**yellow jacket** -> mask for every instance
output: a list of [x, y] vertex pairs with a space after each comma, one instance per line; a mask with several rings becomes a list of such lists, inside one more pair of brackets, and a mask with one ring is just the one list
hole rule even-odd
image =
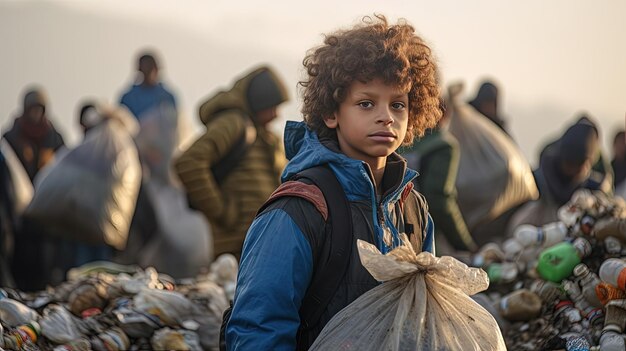
[[230, 252], [239, 256], [247, 230], [259, 208], [280, 183], [280, 176], [286, 162], [281, 140], [275, 135], [259, 125], [253, 125], [257, 135], [255, 141], [240, 161], [218, 186], [210, 168], [221, 161], [237, 143], [245, 128], [251, 124], [253, 113], [247, 100], [247, 94], [251, 79], [263, 72], [268, 72], [283, 95], [278, 101], [283, 102], [286, 98], [281, 82], [269, 68], [263, 66], [253, 71], [236, 82], [231, 90], [220, 92], [201, 105], [199, 112], [200, 119], [206, 125], [207, 131], [187, 149], [175, 162], [175, 168], [186, 191], [190, 205], [203, 213], [212, 224], [216, 257], [221, 253]]

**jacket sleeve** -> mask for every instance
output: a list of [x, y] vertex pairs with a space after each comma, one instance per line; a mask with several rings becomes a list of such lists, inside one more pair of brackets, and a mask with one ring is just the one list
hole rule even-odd
[[211, 171], [211, 167], [220, 161], [230, 150], [234, 146], [245, 127], [244, 117], [235, 111], [223, 113], [214, 120], [210, 122], [205, 133], [197, 140], [181, 155], [176, 160], [174, 166], [179, 177], [186, 191], [189, 204], [194, 208], [199, 210], [209, 219], [225, 225], [234, 222], [237, 216], [236, 202], [222, 193]]
[[299, 313], [301, 302], [306, 292], [313, 270], [313, 260], [310, 245], [298, 226], [284, 210], [274, 209], [263, 214], [254, 221], [249, 230], [244, 243], [232, 313], [226, 329], [226, 342], [229, 350], [294, 350], [296, 346], [296, 335], [300, 324]]
[[422, 160], [422, 193], [428, 199], [429, 211], [438, 228], [454, 248], [458, 250], [468, 250], [473, 251], [478, 248], [467, 227], [457, 203], [456, 189], [455, 185], [459, 159], [458, 149], [448, 145], [430, 154]]

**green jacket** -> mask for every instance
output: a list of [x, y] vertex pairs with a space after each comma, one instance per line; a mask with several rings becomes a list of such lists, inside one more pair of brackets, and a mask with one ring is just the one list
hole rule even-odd
[[[211, 223], [216, 257], [222, 253], [229, 252], [239, 256], [241, 251], [245, 235], [258, 209], [279, 185], [281, 172], [286, 164], [283, 147], [279, 137], [259, 125], [254, 125], [256, 134], [255, 141], [237, 165], [231, 170], [222, 183], [218, 185], [211, 171], [211, 167], [221, 161], [236, 144], [244, 130], [252, 120], [252, 113], [247, 100], [247, 92], [251, 79], [268, 68], [259, 68], [237, 81], [231, 90], [219, 92], [200, 106], [199, 115], [201, 120], [207, 127], [206, 132], [187, 149], [175, 162], [175, 168], [180, 179], [186, 190], [189, 204], [203, 213]], [[274, 78], [280, 86], [279, 78]]]
[[459, 161], [459, 146], [455, 138], [448, 132], [436, 130], [430, 130], [423, 138], [416, 140], [412, 146], [400, 151], [407, 160], [409, 167], [418, 171], [420, 175], [414, 181], [417, 190], [423, 194], [429, 203], [429, 211], [435, 223], [435, 232], [440, 235], [444, 235], [447, 240], [455, 249], [475, 251], [477, 247], [469, 231], [460, 211], [457, 201], [457, 194], [455, 185]]

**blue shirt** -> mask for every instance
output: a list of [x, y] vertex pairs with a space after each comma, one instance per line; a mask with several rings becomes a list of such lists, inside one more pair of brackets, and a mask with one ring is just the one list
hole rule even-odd
[[125, 105], [139, 121], [145, 112], [153, 108], [162, 104], [166, 104], [176, 109], [176, 104], [175, 97], [168, 91], [164, 87], [162, 83], [153, 86], [135, 85], [123, 95], [120, 101], [120, 105]]

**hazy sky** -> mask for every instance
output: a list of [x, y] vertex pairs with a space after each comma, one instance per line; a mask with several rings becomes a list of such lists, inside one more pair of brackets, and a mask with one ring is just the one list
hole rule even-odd
[[182, 115], [196, 133], [200, 130], [196, 115], [198, 103], [217, 89], [228, 87], [236, 76], [263, 61], [276, 68], [291, 89], [292, 99], [281, 111], [283, 118], [273, 127], [280, 132], [286, 119], [300, 120], [296, 83], [302, 74], [301, 61], [308, 49], [321, 43], [323, 34], [355, 23], [364, 15], [380, 12], [393, 21], [400, 17], [407, 19], [430, 44], [438, 58], [445, 83], [460, 80], [466, 83], [466, 97], [472, 97], [483, 77], [493, 78], [499, 83], [502, 95], [500, 106], [515, 139], [533, 164], [539, 149], [548, 138], [557, 137], [581, 110], [589, 112], [601, 125], [606, 151], [616, 128], [624, 128], [626, 112], [626, 0], [611, 0], [592, 2], [584, 0], [516, 1], [488, 0], [458, 1], [256, 1], [227, 1], [89, 0], [38, 2], [0, 0], [0, 44], [3, 50], [0, 65], [0, 126], [5, 130], [20, 111], [24, 86], [39, 82], [49, 94], [52, 119], [71, 145], [80, 140], [77, 118], [77, 105], [82, 98], [93, 96], [116, 102], [133, 79], [137, 50], [146, 47], [157, 48], [162, 58], [164, 80], [177, 94]]

